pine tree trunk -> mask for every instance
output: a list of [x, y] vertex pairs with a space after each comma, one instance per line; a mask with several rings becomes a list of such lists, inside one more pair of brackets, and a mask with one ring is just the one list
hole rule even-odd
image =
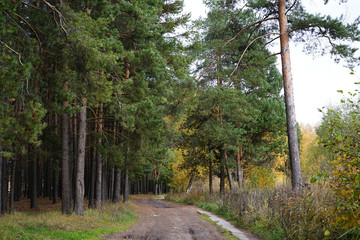
[[223, 151], [221, 148], [220, 164], [220, 194], [223, 195], [225, 194], [225, 171], [224, 167], [225, 169], [224, 162]]
[[[95, 207], [98, 209], [101, 209], [102, 205], [102, 161], [102, 157], [100, 152], [98, 148], [97, 150], [97, 166], [96, 185], [95, 203]], [[102, 133], [102, 104], [99, 108], [98, 119], [97, 124], [98, 122], [98, 126], [97, 126], [99, 134], [100, 133]], [[102, 143], [102, 141], [100, 137], [98, 140], [98, 147], [100, 147]]]
[[213, 170], [212, 161], [213, 160], [209, 159], [209, 194], [212, 195], [213, 193]]
[[240, 148], [237, 153], [236, 157], [237, 171], [237, 178], [238, 186], [241, 190], [243, 187], [243, 168], [241, 160], [242, 160], [242, 155], [241, 151], [242, 152], [241, 148]]
[[10, 195], [9, 208], [9, 212], [10, 214], [14, 214], [14, 201], [15, 185], [15, 181], [16, 163], [18, 156], [17, 150], [15, 150], [14, 157], [14, 158], [12, 162], [11, 176], [10, 189]]
[[[96, 153], [96, 147], [93, 147], [92, 148], [91, 161], [90, 180], [89, 199], [89, 208], [94, 208], [95, 206], [95, 192], [96, 174], [96, 168], [97, 164], [96, 159], [97, 154]], [[93, 139], [93, 145], [95, 146], [96, 142], [96, 139]], [[96, 128], [96, 123], [95, 125], [95, 130]]]
[[[229, 184], [230, 191], [232, 192], [234, 188], [233, 187], [233, 182], [230, 168], [228, 163], [227, 152], [228, 151], [224, 150], [224, 160], [226, 168]], [[225, 149], [225, 144], [224, 147]]]
[[113, 165], [112, 164], [111, 168], [109, 184], [109, 199], [113, 200], [111, 199], [113, 199], [114, 189], [115, 171], [115, 169]]
[[20, 154], [19, 153], [17, 158], [16, 165], [16, 171], [15, 176], [16, 176], [15, 180], [14, 195], [14, 201], [19, 201], [21, 197], [22, 193], [22, 187], [24, 182], [23, 179], [22, 169], [23, 169], [22, 163], [23, 161], [23, 156]]
[[130, 188], [129, 180], [128, 169], [128, 164], [127, 162], [129, 161], [126, 161], [125, 168], [124, 186], [123, 199], [123, 203], [126, 203], [127, 202], [129, 198]]
[[[58, 193], [59, 187], [59, 173], [56, 169], [57, 165], [58, 167], [58, 162], [56, 158], [52, 159], [53, 180], [53, 190], [52, 195], [53, 193], [53, 199], [52, 203], [55, 204], [59, 203], [58, 202], [58, 197], [59, 191]], [[56, 112], [54, 115], [55, 135], [58, 136], [59, 136], [58, 120], [58, 116]]]
[[37, 180], [38, 166], [37, 162], [38, 160], [36, 155], [33, 160], [32, 168], [31, 181], [31, 186], [32, 184], [31, 191], [30, 208], [33, 209], [37, 209], [38, 207], [38, 203], [37, 199], [38, 195], [38, 182]]
[[192, 188], [195, 177], [194, 174], [191, 174], [191, 177], [190, 177], [186, 191], [186, 194], [189, 194]]
[[[69, 120], [68, 115], [64, 112], [62, 115], [62, 189], [61, 193], [62, 207], [62, 213], [65, 214], [70, 214], [71, 210], [70, 187], [70, 170], [69, 161], [70, 163], [69, 154]], [[63, 105], [65, 108], [68, 104], [69, 103], [65, 102], [64, 101]], [[64, 86], [64, 90], [66, 91], [68, 90], [67, 86]]]
[[[3, 165], [2, 167], [3, 163], [3, 158], [1, 153], [0, 156], [0, 216], [2, 216], [2, 206], [1, 208], [3, 199], [2, 196], [2, 182], [3, 184], [2, 178], [3, 174], [2, 173]], [[0, 149], [0, 153], [1, 151], [3, 149]]]
[[105, 203], [107, 199], [108, 191], [108, 168], [106, 160], [104, 166], [103, 164], [102, 177], [102, 194], [101, 199], [102, 203]]
[[7, 208], [8, 192], [8, 183], [7, 185], [8, 177], [8, 160], [4, 158], [2, 160], [3, 165], [2, 166], [2, 185], [0, 186], [2, 189], [2, 196], [1, 209], [1, 213], [4, 214], [7, 212]]
[[53, 199], [52, 203], [54, 204], [57, 204], [58, 202], [58, 180], [59, 182], [58, 178], [58, 174], [54, 169], [53, 174], [53, 198], [52, 201]]
[[84, 214], [84, 209], [83, 202], [84, 204], [85, 185], [84, 181], [85, 167], [85, 158], [86, 136], [86, 113], [87, 107], [85, 98], [83, 98], [82, 101], [82, 109], [80, 113], [79, 131], [78, 152], [77, 157], [78, 155], [76, 167], [75, 197], [75, 201], [74, 210], [75, 214], [83, 216]]
[[288, 142], [290, 158], [291, 169], [292, 183], [292, 188], [297, 191], [301, 189], [302, 183], [302, 176], [301, 171], [299, 150], [297, 132], [295, 109], [294, 97], [293, 90], [293, 85], [291, 71], [291, 66], [289, 44], [289, 36], [287, 20], [286, 11], [286, 0], [279, 0], [279, 17], [280, 33], [281, 53], [282, 67], [284, 90], [286, 110], [287, 122]]
[[120, 203], [121, 189], [121, 170], [120, 168], [116, 168], [115, 172], [115, 176], [114, 191], [113, 203]]

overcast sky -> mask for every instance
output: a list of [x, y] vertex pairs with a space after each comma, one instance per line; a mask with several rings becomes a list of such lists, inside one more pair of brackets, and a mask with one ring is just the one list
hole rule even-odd
[[[337, 105], [343, 96], [336, 90], [343, 90], [345, 93], [349, 91], [353, 92], [356, 88], [353, 82], [360, 82], [360, 67], [355, 68], [355, 75], [350, 75], [350, 70], [344, 67], [341, 63], [336, 65], [329, 55], [313, 57], [309, 56], [302, 52], [303, 45], [290, 43], [290, 47], [294, 88], [296, 115], [298, 123], [317, 125], [321, 120], [321, 113], [316, 109], [331, 105]], [[348, 2], [343, 4], [339, 4], [339, 0], [329, 0], [328, 5], [324, 5], [322, 0], [301, 0], [307, 11], [314, 13], [329, 14], [334, 17], [338, 17], [342, 14], [345, 20], [350, 22], [360, 15], [360, 0], [348, 0]], [[184, 11], [191, 12], [193, 20], [201, 16], [206, 16], [206, 10], [201, 0], [184, 0], [185, 4]], [[355, 46], [360, 47], [360, 43]], [[280, 64], [277, 65], [280, 69]]]

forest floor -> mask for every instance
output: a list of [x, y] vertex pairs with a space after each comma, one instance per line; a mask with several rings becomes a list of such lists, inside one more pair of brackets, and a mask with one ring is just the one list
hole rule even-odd
[[[224, 231], [219, 230], [218, 226], [201, 218], [197, 211], [201, 210], [195, 206], [170, 202], [158, 199], [153, 199], [149, 196], [134, 196], [131, 201], [138, 207], [138, 222], [126, 231], [114, 233], [103, 237], [103, 239], [108, 239], [113, 240], [117, 239], [148, 240], [174, 240], [178, 239], [185, 240], [215, 240], [228, 239], [223, 235]], [[249, 233], [245, 233], [247, 239], [254, 240], [260, 239]]]

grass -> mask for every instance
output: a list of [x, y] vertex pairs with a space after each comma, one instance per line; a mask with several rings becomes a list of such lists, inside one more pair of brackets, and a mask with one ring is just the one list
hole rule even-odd
[[69, 215], [63, 215], [60, 210], [56, 210], [44, 212], [17, 212], [13, 215], [6, 215], [0, 218], [0, 239], [86, 239], [98, 239], [100, 236], [114, 232], [125, 230], [134, 224], [137, 216], [133, 213], [136, 206], [129, 204], [107, 204], [100, 210], [87, 209], [85, 212], [85, 216]]
[[211, 219], [208, 215], [204, 214], [200, 214], [199, 212], [200, 217], [206, 221], [207, 221], [215, 225], [224, 236], [226, 239], [231, 240], [238, 240], [238, 238], [231, 234], [231, 232], [224, 228], [218, 225], [217, 224], [217, 223], [212, 220]]

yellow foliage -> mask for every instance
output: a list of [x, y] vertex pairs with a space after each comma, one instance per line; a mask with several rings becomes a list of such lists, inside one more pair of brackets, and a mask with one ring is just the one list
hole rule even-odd
[[[175, 154], [176, 156], [174, 161], [169, 163], [169, 168], [173, 174], [172, 175], [169, 186], [171, 187], [172, 191], [177, 192], [185, 192], [189, 182], [191, 175], [190, 177], [191, 171], [188, 169], [186, 169], [179, 167], [183, 164], [184, 160], [183, 156], [180, 150], [175, 150]], [[204, 168], [199, 166], [197, 169], [197, 179], [201, 179], [206, 178], [207, 174], [207, 169]]]
[[259, 166], [249, 165], [245, 172], [246, 175], [250, 183], [253, 187], [264, 188], [266, 188], [271, 187], [275, 185], [275, 177], [274, 170], [263, 166]]

